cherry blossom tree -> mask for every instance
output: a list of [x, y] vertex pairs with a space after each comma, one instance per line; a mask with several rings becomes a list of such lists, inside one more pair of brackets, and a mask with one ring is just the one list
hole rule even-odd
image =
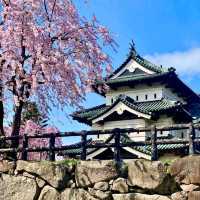
[[42, 128], [48, 126], [48, 123], [49, 119], [47, 115], [41, 112], [40, 111], [37, 104], [34, 102], [28, 101], [27, 100], [24, 104], [22, 112], [22, 117], [21, 122], [22, 120], [21, 124], [24, 125], [25, 125], [27, 121], [31, 120], [32, 121], [36, 124]]
[[[59, 132], [58, 128], [49, 125], [45, 127], [43, 127], [32, 120], [27, 120], [20, 126], [20, 130], [19, 135], [22, 135], [26, 134], [29, 136], [31, 136], [43, 133], [44, 134], [55, 134]], [[49, 144], [49, 139], [47, 138], [31, 138], [33, 139], [29, 139], [29, 148], [44, 147], [48, 146]], [[28, 155], [28, 160], [47, 160], [48, 158], [48, 153], [46, 152], [29, 152]], [[62, 141], [61, 138], [57, 137], [56, 136], [55, 145], [57, 147], [62, 145]], [[10, 136], [12, 132], [12, 128], [10, 127], [6, 127], [4, 133], [5, 131], [6, 136]], [[13, 155], [14, 154], [6, 154], [5, 157], [6, 159], [12, 159]], [[21, 153], [16, 154], [18, 155], [14, 155], [19, 159], [21, 158]], [[22, 147], [22, 140], [19, 140], [19, 147]], [[0, 156], [0, 159], [2, 159], [5, 158]]]
[[[48, 117], [42, 114], [39, 110], [35, 102], [26, 101], [24, 105], [22, 112], [22, 123], [21, 123], [19, 135], [23, 135], [25, 134], [29, 136], [35, 135], [43, 133], [44, 134], [55, 134], [59, 132], [58, 128], [55, 127], [48, 124]], [[49, 144], [49, 138], [34, 138], [30, 139], [29, 137], [29, 148], [44, 147], [48, 146]], [[44, 160], [48, 159], [48, 152], [29, 152], [28, 155], [28, 160]], [[5, 135], [10, 136], [12, 132], [12, 126], [9, 126], [5, 128]], [[57, 146], [61, 146], [62, 142], [61, 138], [57, 137], [56, 137], [55, 141], [55, 145]], [[16, 155], [19, 160], [21, 157], [21, 152]], [[19, 147], [23, 146], [22, 145], [22, 140], [19, 140]], [[9, 159], [9, 156], [13, 156], [11, 155], [5, 155], [6, 158]], [[1, 159], [5, 157], [0, 157]]]
[[[97, 78], [101, 79], [103, 71], [110, 69], [111, 63], [109, 57], [103, 50], [106, 45], [114, 49], [116, 45], [109, 32], [104, 26], [100, 25], [95, 16], [90, 20], [80, 16], [72, 0], [0, 0], [1, 9], [0, 10], [1, 17], [0, 28], [0, 79], [0, 113], [0, 117], [4, 115], [3, 107], [7, 106], [9, 101], [13, 100], [14, 113], [12, 125], [11, 135], [19, 135], [20, 131], [22, 110], [25, 102], [30, 99], [35, 101], [43, 113], [50, 111], [52, 107], [61, 108], [68, 106], [77, 106], [84, 98], [87, 89]], [[3, 121], [0, 120], [1, 134], [3, 134]], [[12, 146], [19, 146], [16, 140]]]
[[[37, 124], [33, 121], [32, 120], [28, 120], [20, 129], [20, 135], [24, 135], [24, 133], [28, 133], [28, 135], [35, 135], [39, 133], [50, 134], [54, 134], [59, 132], [58, 128], [51, 126], [44, 127], [44, 128]], [[33, 148], [36, 147], [45, 147], [49, 145], [49, 138], [37, 138], [39, 139], [34, 138], [33, 139], [29, 139], [29, 147]], [[47, 152], [29, 152], [28, 155], [28, 160], [45, 160], [49, 159], [48, 155], [49, 156]], [[57, 137], [56, 136], [55, 142], [55, 146], [57, 147], [62, 145], [62, 141], [61, 138]], [[20, 156], [22, 155], [18, 154], [18, 158], [22, 157]]]

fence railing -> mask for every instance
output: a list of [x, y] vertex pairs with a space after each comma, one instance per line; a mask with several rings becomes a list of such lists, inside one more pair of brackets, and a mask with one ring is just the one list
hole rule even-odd
[[[197, 153], [196, 144], [200, 144], [200, 138], [196, 136], [196, 131], [200, 129], [200, 124], [194, 124], [192, 123], [188, 124], [179, 124], [168, 126], [158, 127], [154, 126], [146, 128], [142, 128], [134, 129], [135, 128], [119, 129], [120, 128], [114, 129], [101, 131], [95, 130], [90, 131], [70, 132], [31, 135], [25, 134], [22, 136], [14, 136], [6, 137], [4, 136], [0, 137], [0, 144], [6, 144], [7, 141], [11, 141], [10, 144], [14, 140], [22, 140], [20, 147], [16, 148], [8, 147], [5, 148], [1, 147], [0, 150], [0, 154], [4, 154], [10, 152], [17, 153], [21, 153], [21, 160], [28, 160], [28, 152], [48, 152], [49, 160], [54, 161], [56, 156], [56, 153], [72, 149], [79, 149], [80, 147], [73, 145], [56, 146], [56, 138], [61, 137], [61, 138], [68, 137], [81, 137], [81, 153], [79, 155], [81, 160], [86, 160], [87, 156], [87, 150], [91, 148], [114, 148], [114, 158], [117, 162], [121, 160], [121, 149], [124, 147], [135, 147], [140, 146], [151, 145], [151, 160], [158, 160], [158, 150], [157, 146], [161, 144], [183, 144], [188, 146], [189, 151], [187, 153], [191, 155]], [[145, 132], [150, 132], [151, 138], [149, 141], [138, 141], [140, 142], [133, 141], [125, 142], [121, 142], [121, 137], [130, 133], [134, 133], [134, 132], [138, 133]], [[164, 131], [176, 131], [179, 130], [187, 130], [187, 137], [180, 140], [175, 138], [171, 139], [159, 139], [158, 132], [162, 133]], [[88, 136], [98, 136], [101, 135], [113, 135], [113, 142], [105, 143], [107, 142], [102, 143], [88, 144], [87, 140]], [[29, 139], [36, 139], [38, 138], [48, 139], [50, 145], [43, 147], [29, 147]], [[73, 154], [76, 155], [76, 153]]]

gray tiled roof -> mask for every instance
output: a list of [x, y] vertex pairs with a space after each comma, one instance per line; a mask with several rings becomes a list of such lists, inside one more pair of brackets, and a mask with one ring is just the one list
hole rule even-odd
[[[157, 147], [158, 151], [165, 151], [170, 150], [181, 149], [187, 147], [185, 146], [187, 145], [178, 143], [176, 144], [158, 144]], [[149, 145], [140, 146], [130, 147], [131, 148], [138, 151], [142, 153], [144, 153], [148, 155], [151, 155], [151, 149], [152, 149], [151, 145], [147, 144]], [[121, 139], [121, 143], [125, 144], [133, 141], [127, 136], [129, 135], [124, 135]]]
[[145, 80], [158, 78], [169, 74], [171, 72], [163, 72], [163, 73], [148, 75], [132, 76], [124, 76], [113, 79], [109, 79], [104, 82], [109, 85], [111, 84], [118, 83], [130, 82], [137, 81], [141, 80], [139, 81], [143, 81]]
[[[185, 144], [160, 144], [158, 145], [157, 146], [158, 152], [161, 151], [173, 150], [178, 149], [184, 148], [186, 147]], [[139, 151], [148, 155], [151, 155], [151, 145], [147, 145], [143, 146], [139, 146], [132, 148]]]
[[117, 68], [108, 78], [110, 78], [116, 74], [125, 67], [128, 62], [132, 59], [136, 61], [139, 64], [147, 69], [148, 69], [156, 73], [161, 73], [166, 72], [169, 70], [166, 68], [161, 67], [163, 66], [156, 65], [147, 60], [139, 55], [136, 51], [135, 49], [131, 49], [131, 50], [127, 58], [122, 65]]
[[120, 95], [114, 103], [110, 106], [103, 104], [99, 106], [84, 110], [79, 111], [72, 114], [73, 118], [77, 120], [82, 121], [86, 123], [91, 124], [91, 121], [96, 118], [107, 112], [119, 102], [122, 102], [129, 107], [142, 113], [151, 115], [153, 111], [154, 113], [167, 110], [177, 107], [181, 106], [175, 102], [169, 101], [171, 100], [164, 99], [152, 101], [142, 102], [137, 102], [133, 100], [133, 99], [129, 97], [124, 95]]
[[[157, 144], [158, 151], [163, 151], [179, 149], [186, 148], [185, 144], [159, 144], [158, 146]], [[75, 146], [76, 148], [63, 151], [62, 154], [62, 155], [69, 156], [74, 154], [79, 155], [81, 154], [81, 143], [76, 143], [78, 144], [74, 144], [74, 148]], [[141, 146], [129, 147], [131, 148], [147, 155], [151, 155], [151, 145], [143, 145], [145, 146]], [[87, 141], [87, 144], [93, 144], [106, 143], [113, 142], [112, 139], [113, 139], [113, 135], [111, 135], [108, 139], [104, 141], [98, 140], [93, 140], [91, 139]], [[134, 142], [127, 136], [129, 135], [123, 135], [121, 138], [121, 144], [125, 144], [129, 142]], [[87, 155], [88, 155], [94, 152], [100, 148], [89, 148], [87, 151]]]
[[[72, 155], [76, 155], [80, 156], [82, 150], [81, 146], [81, 142], [77, 142], [79, 143], [76, 143], [68, 146], [73, 147], [67, 150], [65, 150], [59, 153], [59, 155], [68, 155], [68, 156]], [[114, 137], [113, 134], [111, 135], [105, 140], [98, 140], [100, 139], [96, 140], [94, 138], [94, 140], [90, 138], [91, 139], [87, 140], [87, 145], [92, 145], [105, 143], [109, 143], [113, 138]], [[99, 149], [100, 148], [88, 148], [87, 151], [87, 155], [90, 154]]]

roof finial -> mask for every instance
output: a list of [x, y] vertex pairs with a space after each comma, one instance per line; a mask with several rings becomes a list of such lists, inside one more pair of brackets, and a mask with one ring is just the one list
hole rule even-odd
[[136, 55], [136, 53], [135, 42], [132, 40], [130, 44], [130, 53], [134, 55]]

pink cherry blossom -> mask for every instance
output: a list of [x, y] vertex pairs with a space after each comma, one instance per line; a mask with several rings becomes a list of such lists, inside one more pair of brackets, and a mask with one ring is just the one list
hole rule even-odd
[[[20, 131], [21, 119], [21, 113], [24, 102], [30, 99], [34, 99], [37, 103], [42, 111], [48, 113], [52, 107], [65, 109], [68, 106], [78, 106], [84, 99], [86, 91], [97, 78], [101, 79], [105, 69], [110, 71], [111, 63], [109, 56], [103, 50], [105, 46], [109, 46], [115, 50], [116, 44], [107, 28], [99, 24], [95, 16], [90, 20], [80, 16], [72, 0], [0, 0], [2, 7], [0, 13], [1, 17], [0, 30], [0, 87], [0, 114], [3, 115], [3, 111], [9, 105], [7, 99], [12, 100], [14, 107], [13, 125], [11, 135], [18, 135]], [[0, 127], [3, 127], [1, 122]]]
[[[20, 132], [19, 136], [20, 135], [24, 135], [25, 134], [29, 136], [33, 136], [39, 134], [45, 133], [46, 134], [54, 134], [59, 132], [59, 131], [56, 127], [50, 126], [43, 128], [31, 120], [29, 120], [23, 125], [21, 125]], [[44, 147], [48, 147], [49, 145], [49, 138], [31, 138], [30, 140], [29, 138], [28, 146], [29, 148]], [[46, 160], [49, 158], [47, 152], [28, 152], [28, 160]], [[62, 141], [60, 137], [56, 137], [55, 144], [56, 147], [58, 147], [62, 145]], [[6, 136], [10, 136], [12, 131], [11, 127], [7, 127], [4, 129], [5, 131]], [[21, 153], [18, 153], [17, 157], [19, 158], [17, 159], [21, 159]], [[20, 140], [19, 143], [19, 147], [22, 147], [22, 140]]]

